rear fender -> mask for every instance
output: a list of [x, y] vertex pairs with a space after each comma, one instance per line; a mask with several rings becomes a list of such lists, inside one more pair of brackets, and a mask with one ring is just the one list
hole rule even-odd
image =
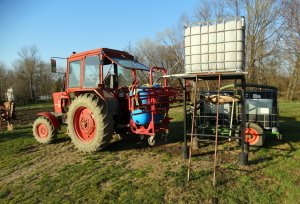
[[106, 107], [106, 114], [116, 115], [119, 111], [119, 107], [120, 107], [118, 99], [115, 95], [110, 89], [106, 88], [103, 88], [99, 89], [89, 90], [89, 92], [85, 91], [79, 91], [75, 92], [76, 97], [77, 96], [81, 94], [87, 93], [91, 93], [92, 90], [101, 100], [102, 100]]
[[43, 116], [49, 119], [53, 125], [56, 130], [61, 130], [61, 126], [59, 122], [55, 116], [49, 112], [41, 112], [36, 115], [38, 116]]

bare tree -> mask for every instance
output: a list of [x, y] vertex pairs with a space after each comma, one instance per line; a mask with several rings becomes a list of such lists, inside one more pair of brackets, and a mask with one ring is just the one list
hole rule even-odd
[[[183, 68], [183, 51], [178, 48], [182, 49], [182, 45], [175, 44], [174, 38], [168, 38], [172, 36], [167, 30], [166, 32], [160, 33], [159, 38], [155, 40], [145, 39], [139, 42], [135, 49], [134, 53], [138, 56], [140, 62], [148, 66], [155, 66], [167, 68], [166, 69], [168, 73], [176, 73]], [[147, 75], [142, 75], [142, 73], [139, 73], [139, 76], [143, 82], [148, 81], [150, 77]], [[165, 44], [173, 42], [174, 44]], [[167, 39], [171, 41], [166, 42]], [[174, 80], [169, 81], [172, 83]], [[165, 33], [170, 34], [169, 36]]]
[[233, 12], [233, 15], [238, 16], [242, 15], [241, 14], [241, 0], [226, 0], [227, 7]]
[[159, 38], [158, 39], [160, 43], [164, 46], [165, 46], [165, 50], [167, 51], [169, 60], [170, 59], [174, 59], [174, 61], [171, 61], [168, 65], [168, 73], [171, 74], [181, 73], [185, 70], [183, 69], [184, 65], [184, 39], [182, 34], [178, 32], [177, 33], [175, 29], [168, 29], [163, 32], [159, 34]]
[[267, 0], [263, 1], [253, 0], [245, 0], [245, 6], [247, 14], [246, 39], [247, 61], [248, 73], [248, 81], [253, 82], [263, 83], [265, 74], [264, 71], [264, 66], [267, 62], [269, 57], [275, 53], [277, 49], [284, 30], [283, 25], [285, 25], [281, 22], [280, 7], [280, 3], [275, 0]]
[[21, 48], [19, 52], [18, 51], [19, 58], [15, 64], [15, 68], [17, 73], [20, 77], [21, 78], [27, 81], [30, 94], [30, 98], [33, 103], [35, 101], [34, 90], [34, 76], [36, 73], [41, 62], [41, 60], [39, 56], [38, 48], [35, 46], [31, 46], [29, 47], [25, 47]]
[[285, 0], [281, 3], [283, 3], [283, 14], [285, 21], [288, 26], [284, 39], [286, 49], [284, 49], [284, 53], [288, 55], [286, 59], [291, 68], [290, 72], [291, 72], [289, 81], [286, 93], [286, 99], [291, 100], [296, 98], [296, 88], [300, 78], [300, 2], [296, 0]]
[[206, 21], [212, 19], [213, 15], [213, 6], [210, 0], [205, 0], [201, 1], [201, 2], [197, 8], [196, 6], [195, 13], [195, 17], [196, 21]]
[[215, 0], [214, 2], [213, 0], [214, 6], [214, 14], [217, 20], [218, 19], [223, 18], [223, 17], [228, 16], [228, 15], [225, 8], [226, 6], [226, 2], [223, 0]]
[[47, 96], [51, 95], [51, 91], [52, 91], [50, 87], [53, 87], [54, 85], [53, 80], [53, 76], [51, 71], [51, 67], [49, 63], [46, 63], [42, 61], [40, 61], [39, 65], [38, 65], [34, 79], [34, 86], [36, 87], [36, 91], [39, 96]]
[[195, 12], [195, 20], [200, 22], [203, 21], [207, 21], [213, 19], [217, 19], [225, 17], [229, 15], [226, 8], [226, 4], [225, 0], [202, 0], [198, 7], [196, 7]]
[[7, 77], [5, 65], [1, 62], [0, 63], [0, 101], [3, 100], [4, 100], [4, 94], [7, 87], [6, 86], [6, 79]]

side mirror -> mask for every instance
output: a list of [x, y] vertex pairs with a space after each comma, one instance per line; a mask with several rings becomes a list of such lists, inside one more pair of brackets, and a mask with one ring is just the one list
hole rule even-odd
[[55, 59], [51, 59], [51, 71], [54, 73], [56, 73], [56, 60]]

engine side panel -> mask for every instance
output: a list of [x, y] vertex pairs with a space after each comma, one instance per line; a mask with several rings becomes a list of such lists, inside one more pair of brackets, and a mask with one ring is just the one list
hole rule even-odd
[[54, 111], [57, 113], [63, 113], [65, 112], [63, 108], [67, 106], [70, 102], [70, 98], [68, 94], [66, 93], [68, 92], [54, 92], [53, 95]]

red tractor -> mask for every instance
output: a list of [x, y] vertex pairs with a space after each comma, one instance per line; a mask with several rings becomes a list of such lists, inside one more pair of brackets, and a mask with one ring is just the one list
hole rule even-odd
[[[135, 60], [134, 57], [126, 52], [104, 48], [78, 53], [73, 53], [67, 60], [67, 67], [65, 75], [65, 86], [64, 91], [53, 93], [54, 108], [55, 112], [40, 112], [33, 125], [33, 134], [37, 141], [41, 143], [48, 143], [52, 142], [61, 126], [62, 123], [66, 123], [68, 133], [76, 147], [83, 152], [91, 152], [103, 149], [109, 144], [113, 134], [131, 133], [142, 136], [148, 136], [148, 142], [151, 146], [155, 144], [155, 136], [158, 134], [167, 134], [169, 121], [168, 113], [171, 103], [176, 102], [180, 94], [180, 90], [168, 87], [166, 79], [159, 77], [162, 84], [153, 83], [153, 72], [162, 72], [166, 74], [165, 68], [155, 67], [149, 68]], [[141, 76], [147, 76], [149, 80], [149, 84], [143, 85], [139, 84]], [[52, 71], [56, 73], [56, 61], [52, 57], [51, 62]]]

